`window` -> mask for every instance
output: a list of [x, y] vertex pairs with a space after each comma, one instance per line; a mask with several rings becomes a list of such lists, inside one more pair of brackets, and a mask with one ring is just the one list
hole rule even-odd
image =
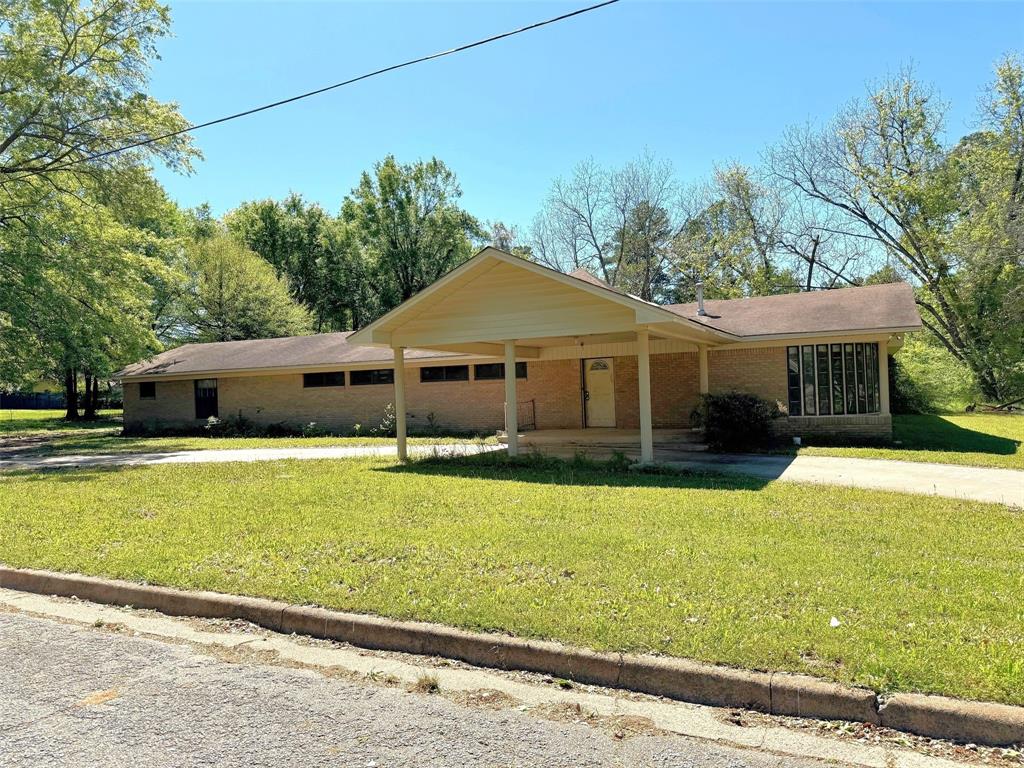
[[790, 416], [814, 415], [878, 413], [880, 409], [879, 355], [878, 345], [873, 343], [857, 343], [791, 347], [787, 347], [787, 385]]
[[303, 374], [303, 384], [304, 388], [326, 387], [341, 387], [345, 386], [345, 379], [344, 372], [339, 371], [337, 372], [321, 372], [307, 373]]
[[446, 366], [426, 367], [420, 368], [420, 381], [424, 383], [448, 381], [469, 381], [469, 369], [468, 365], [460, 365], [458, 366]]
[[[504, 379], [505, 373], [505, 367], [504, 363], [488, 363], [474, 365], [474, 380], [487, 380]], [[527, 379], [527, 362], [517, 362], [515, 366], [516, 374], [517, 379]]]
[[831, 385], [829, 349], [827, 345], [818, 345], [816, 349], [817, 377], [818, 405], [818, 414], [823, 415], [831, 415]]
[[151, 400], [156, 398], [156, 382], [140, 382], [139, 387], [139, 399], [147, 399]]
[[372, 370], [353, 370], [349, 372], [349, 382], [351, 386], [386, 384], [394, 384], [394, 373], [393, 369], [374, 369]]
[[802, 416], [801, 376], [800, 353], [799, 347], [789, 347], [787, 351], [788, 371], [788, 386], [789, 414], [793, 416]]
[[814, 346], [803, 346], [801, 349], [802, 365], [803, 387], [804, 415], [817, 415], [816, 402], [815, 365], [814, 350]]
[[217, 379], [203, 379], [194, 381], [195, 405], [196, 419], [205, 419], [218, 416]]
[[832, 410], [834, 414], [845, 414], [844, 384], [844, 370], [842, 344], [832, 344], [831, 349], [832, 401]]

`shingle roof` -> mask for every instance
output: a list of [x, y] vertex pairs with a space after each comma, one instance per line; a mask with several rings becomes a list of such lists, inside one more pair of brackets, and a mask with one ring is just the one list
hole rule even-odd
[[[911, 287], [906, 282], [880, 285], [727, 300], [709, 300], [705, 302], [706, 315], [698, 316], [696, 303], [668, 305], [663, 308], [675, 314], [738, 337], [736, 341], [761, 337], [920, 328], [921, 322]], [[295, 337], [183, 345], [127, 367], [114, 376], [122, 378], [261, 369], [303, 368], [325, 370], [331, 367], [378, 363], [389, 367], [394, 357], [391, 349], [348, 344], [351, 331]], [[405, 352], [408, 360], [455, 358], [464, 357], [458, 353], [410, 349]], [[608, 286], [594, 276], [573, 273], [573, 277], [595, 285]]]
[[[183, 345], [127, 367], [118, 373], [118, 377], [155, 376], [233, 370], [244, 370], [264, 368], [320, 368], [333, 365], [349, 365], [378, 362], [390, 365], [393, 359], [392, 349], [347, 344], [347, 338], [351, 331], [313, 335], [254, 340], [220, 342]], [[410, 349], [405, 352], [407, 359], [458, 357], [455, 353]]]
[[813, 292], [807, 292], [726, 300], [705, 300], [706, 315], [698, 316], [696, 303], [668, 305], [665, 309], [716, 329], [747, 338], [780, 335], [867, 331], [887, 329], [921, 328], [921, 321], [911, 286], [903, 282]]

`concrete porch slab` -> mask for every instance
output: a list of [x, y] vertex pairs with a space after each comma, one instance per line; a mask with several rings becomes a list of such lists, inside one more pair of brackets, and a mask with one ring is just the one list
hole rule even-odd
[[[558, 429], [529, 431], [519, 433], [519, 446], [523, 449], [533, 449], [556, 454], [563, 451], [573, 451], [577, 449], [596, 450], [606, 449], [639, 452], [640, 434], [638, 429], [590, 428], [586, 429]], [[700, 430], [684, 429], [654, 429], [653, 434], [655, 450], [682, 451], [703, 451], [707, 449]], [[506, 442], [507, 436], [503, 431], [498, 433], [498, 440], [502, 445]]]

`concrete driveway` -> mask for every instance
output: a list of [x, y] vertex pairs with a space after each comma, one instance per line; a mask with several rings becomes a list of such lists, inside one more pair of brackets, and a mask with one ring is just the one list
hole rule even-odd
[[687, 454], [669, 458], [662, 463], [681, 469], [702, 470], [744, 475], [769, 480], [836, 485], [950, 497], [1024, 507], [1024, 471], [917, 462], [816, 456], [763, 456], [716, 454]]
[[[86, 467], [127, 466], [165, 464], [184, 464], [267, 461], [290, 459], [306, 460], [317, 459], [337, 459], [371, 457], [396, 457], [397, 449], [392, 445], [352, 446], [189, 450], [176, 451], [131, 453], [34, 455], [29, 452], [0, 454], [0, 470], [37, 470]], [[409, 455], [416, 457], [445, 457], [473, 455], [504, 449], [501, 445], [473, 443], [442, 443], [436, 444], [416, 444], [408, 446]]]
[[[657, 463], [671, 468], [741, 475], [767, 480], [835, 485], [948, 497], [1003, 504], [1024, 508], [1024, 471], [886, 460], [812, 456], [776, 456], [705, 453], [664, 449], [656, 452]], [[29, 453], [0, 453], [0, 470], [40, 470], [61, 468], [267, 461], [289, 459], [307, 460], [397, 456], [395, 446], [374, 445], [303, 448], [270, 448], [197, 450], [166, 452], [42, 456]], [[504, 449], [504, 445], [471, 443], [409, 445], [410, 455], [416, 457], [449, 457], [475, 455]], [[552, 446], [543, 453], [571, 458], [577, 449]], [[597, 458], [612, 455], [608, 450], [591, 450], [587, 455]]]

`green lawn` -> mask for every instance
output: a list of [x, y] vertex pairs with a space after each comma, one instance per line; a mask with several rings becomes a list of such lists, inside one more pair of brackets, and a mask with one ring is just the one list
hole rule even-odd
[[102, 411], [97, 421], [70, 422], [64, 421], [64, 410], [20, 410], [0, 409], [0, 438], [19, 436], [27, 434], [100, 429], [110, 429], [120, 425], [121, 411]]
[[746, 667], [802, 671], [883, 691], [916, 690], [1024, 705], [1024, 515], [1004, 507], [947, 499], [719, 477], [643, 474], [548, 462], [509, 468], [497, 455], [455, 461], [431, 461], [402, 467], [384, 460], [271, 462], [8, 474], [0, 482], [0, 560], [11, 565], [49, 568], [274, 598], [613, 649], [664, 653]]
[[804, 446], [798, 450], [803, 455], [841, 456], [996, 467], [1024, 470], [1024, 415], [961, 414], [957, 415], [906, 415], [893, 417], [894, 440], [899, 442], [891, 447], [842, 447]]

